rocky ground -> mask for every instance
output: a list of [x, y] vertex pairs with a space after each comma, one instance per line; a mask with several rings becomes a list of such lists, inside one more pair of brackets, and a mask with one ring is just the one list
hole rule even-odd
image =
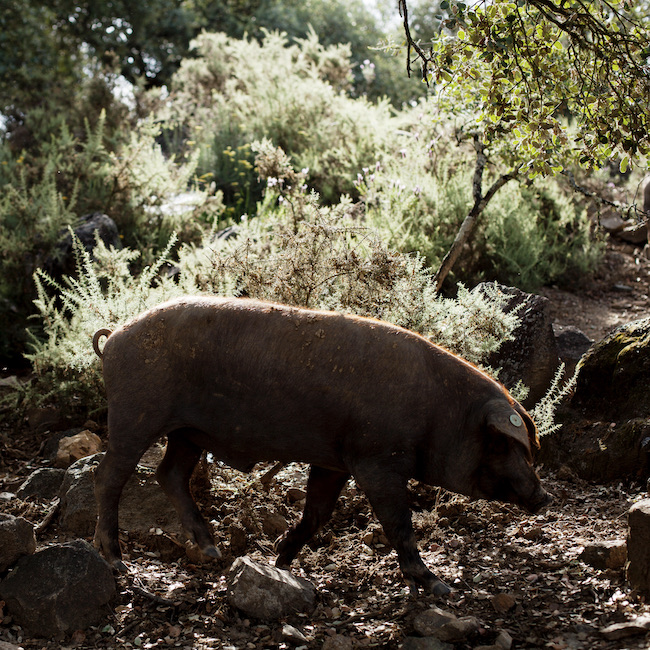
[[[631, 591], [619, 560], [592, 560], [582, 552], [595, 542], [625, 539], [627, 511], [634, 502], [649, 497], [645, 483], [587, 484], [568, 472], [549, 473], [542, 467], [539, 472], [556, 501], [547, 512], [531, 517], [511, 506], [467, 500], [436, 489], [412, 485], [411, 498], [419, 544], [425, 562], [455, 590], [447, 600], [423, 595], [413, 599], [402, 583], [395, 553], [388, 547], [364, 497], [351, 482], [343, 494], [332, 521], [299, 556], [291, 570], [312, 582], [318, 591], [316, 611], [275, 621], [247, 618], [228, 604], [225, 574], [234, 558], [245, 554], [265, 564], [274, 561], [273, 540], [281, 527], [299, 518], [306, 468], [293, 464], [278, 474], [267, 491], [258, 482], [266, 467], [249, 476], [218, 466], [211, 470], [212, 494], [203, 496], [202, 509], [212, 523], [223, 559], [204, 564], [172, 538], [162, 552], [148, 536], [124, 535], [128, 574], [118, 577], [118, 595], [102, 625], [54, 640], [29, 638], [0, 603], [0, 640], [27, 648], [280, 648], [297, 647], [338, 649], [355, 648], [453, 648], [464, 650], [500, 643], [503, 649], [511, 636], [513, 648], [596, 649], [650, 648], [650, 633], [609, 627], [650, 613], [650, 601]], [[571, 292], [554, 287], [545, 288], [556, 323], [576, 326], [596, 340], [613, 326], [649, 314], [650, 263], [631, 245], [612, 243], [601, 270], [590, 283]], [[436, 645], [430, 637], [416, 640], [419, 616], [434, 605], [458, 616], [476, 616], [478, 629], [448, 646]], [[37, 454], [41, 440], [35, 435], [12, 440], [6, 448], [0, 478], [0, 491], [14, 492], [22, 479], [45, 462]], [[45, 521], [51, 502], [13, 499], [0, 505], [1, 511], [24, 516], [35, 524]], [[38, 535], [39, 547], [68, 539], [54, 518]]]

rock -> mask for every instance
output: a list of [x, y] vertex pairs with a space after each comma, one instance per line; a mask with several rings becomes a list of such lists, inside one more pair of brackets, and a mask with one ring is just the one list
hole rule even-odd
[[650, 455], [644, 446], [644, 441], [650, 437], [650, 391], [646, 390], [650, 382], [650, 317], [620, 326], [590, 348], [580, 361], [575, 391], [571, 400], [560, 408], [558, 415], [563, 427], [552, 434], [541, 438], [541, 449], [536, 459], [550, 469], [563, 465], [569, 466], [579, 478], [591, 481], [606, 482], [633, 477], [644, 478], [650, 473]]
[[[166, 533], [184, 538], [178, 517], [170, 502], [158, 484], [153, 473], [138, 465], [136, 470], [125, 486], [120, 503], [119, 522], [121, 528], [144, 537], [147, 544], [164, 555], [164, 560], [183, 554], [183, 549], [161, 534], [156, 534], [156, 528]], [[81, 459], [72, 464], [67, 470], [60, 490], [61, 502], [60, 522], [63, 528], [80, 536], [93, 535], [97, 516], [97, 508], [94, 493], [94, 471], [104, 454], [96, 454]]]
[[580, 360], [589, 349], [594, 342], [577, 328], [572, 326], [562, 326], [553, 324], [553, 330], [560, 358], [565, 365], [565, 375], [568, 379], [573, 376], [577, 365]]
[[516, 601], [514, 597], [510, 594], [504, 593], [500, 593], [495, 595], [491, 599], [491, 603], [497, 614], [504, 614], [511, 610], [516, 605]]
[[230, 538], [230, 549], [232, 554], [236, 556], [242, 555], [246, 550], [248, 543], [248, 534], [244, 528], [237, 524], [230, 525], [228, 530]]
[[36, 549], [36, 542], [33, 525], [24, 518], [6, 514], [0, 514], [0, 575], [8, 569], [20, 558], [25, 555], [30, 555], [34, 553]]
[[588, 408], [592, 417], [602, 417], [610, 422], [650, 417], [650, 391], [646, 390], [650, 382], [650, 317], [619, 326], [599, 342], [593, 345], [581, 361], [572, 405]]
[[650, 615], [640, 616], [633, 620], [628, 622], [613, 624], [601, 629], [601, 633], [607, 640], [618, 640], [629, 637], [645, 634], [650, 631]]
[[399, 647], [402, 650], [453, 650], [454, 646], [448, 643], [446, 643], [434, 637], [406, 637]]
[[499, 633], [495, 642], [495, 646], [503, 650], [510, 650], [513, 644], [513, 639], [511, 635], [505, 630], [501, 630]]
[[81, 537], [92, 535], [94, 530], [97, 517], [97, 508], [94, 493], [94, 471], [104, 454], [96, 454], [79, 460], [72, 464], [66, 472], [60, 490], [61, 505], [60, 523], [64, 529]]
[[295, 576], [286, 570], [255, 562], [247, 557], [240, 557], [233, 562], [227, 577], [228, 600], [231, 605], [248, 615], [260, 619], [276, 620], [284, 616], [299, 612], [311, 613], [315, 609], [316, 589], [309, 581]]
[[50, 407], [33, 407], [28, 409], [26, 416], [28, 425], [32, 432], [41, 434], [49, 430], [54, 429], [60, 425], [62, 417], [60, 409]]
[[623, 567], [627, 559], [627, 546], [625, 540], [612, 540], [610, 541], [600, 541], [586, 545], [580, 556], [581, 560], [594, 568], [602, 570], [607, 569], [619, 569]]
[[110, 611], [106, 606], [117, 592], [111, 568], [87, 542], [78, 540], [64, 544], [51, 546], [33, 555], [21, 558], [7, 577], [0, 585], [0, 598], [6, 602], [7, 609], [17, 623], [26, 629], [30, 635], [52, 637], [98, 624]]
[[45, 500], [50, 500], [54, 498], [58, 495], [65, 473], [65, 469], [53, 468], [39, 468], [30, 474], [24, 482], [20, 486], [17, 492], [17, 496], [22, 499], [32, 496]]
[[413, 622], [413, 626], [416, 632], [426, 637], [434, 637], [440, 641], [451, 642], [457, 642], [464, 641], [470, 636], [478, 631], [479, 627], [479, 623], [477, 619], [471, 616], [458, 618], [452, 613], [434, 607], [417, 615]]
[[306, 499], [306, 491], [302, 489], [293, 487], [287, 490], [286, 495], [287, 500], [291, 503], [296, 503], [302, 501]]
[[614, 234], [625, 228], [627, 222], [617, 213], [614, 212], [606, 216], [602, 216], [599, 220], [600, 225], [607, 233]]
[[264, 507], [259, 510], [261, 521], [262, 529], [267, 536], [274, 540], [285, 532], [289, 527], [285, 518], [280, 514]]
[[[75, 236], [87, 252], [92, 253], [96, 243], [96, 234], [105, 245], [117, 249], [122, 249], [122, 244], [115, 222], [108, 216], [100, 212], [94, 212], [80, 217], [79, 221], [73, 231]], [[51, 256], [44, 262], [43, 266], [50, 275], [57, 277], [65, 274], [70, 276], [75, 270], [76, 265], [73, 250], [73, 241], [70, 233], [67, 229], [61, 232], [62, 237], [56, 248], [55, 254]]]
[[43, 444], [39, 454], [51, 462], [54, 462], [59, 448], [59, 443], [62, 438], [69, 437], [77, 434], [84, 430], [83, 428], [75, 428], [64, 431], [59, 431], [49, 436]]
[[558, 469], [556, 473], [556, 479], [569, 482], [575, 482], [578, 478], [576, 474], [569, 466], [565, 465], [561, 465]]
[[102, 441], [97, 435], [88, 430], [84, 430], [74, 435], [60, 438], [54, 465], [59, 468], [66, 468], [79, 459], [99, 453], [102, 448]]
[[305, 636], [300, 630], [293, 626], [288, 624], [284, 624], [282, 628], [282, 638], [289, 643], [296, 645], [308, 644], [308, 640]]
[[634, 588], [646, 593], [650, 593], [650, 499], [644, 499], [633, 505], [628, 512], [628, 526], [627, 549], [628, 558], [627, 579]]
[[487, 365], [502, 369], [499, 378], [507, 388], [511, 388], [521, 380], [529, 389], [529, 395], [521, 402], [526, 408], [534, 405], [547, 391], [560, 364], [559, 354], [547, 306], [549, 302], [546, 298], [532, 294], [528, 294], [516, 288], [504, 286], [496, 283], [481, 283], [475, 289], [487, 295], [496, 291], [509, 296], [503, 310], [508, 313], [516, 309], [520, 323], [513, 333], [514, 339], [506, 342], [487, 359]]

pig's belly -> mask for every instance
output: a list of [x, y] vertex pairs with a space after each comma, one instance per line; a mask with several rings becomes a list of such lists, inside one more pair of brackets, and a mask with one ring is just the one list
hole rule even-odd
[[257, 462], [266, 461], [303, 462], [341, 471], [347, 471], [345, 459], [345, 437], [354, 431], [354, 424], [346, 427], [339, 417], [315, 410], [308, 414], [297, 415], [289, 404], [285, 411], [276, 404], [272, 412], [260, 412], [256, 409], [245, 409], [197, 414], [195, 418], [187, 418], [184, 423], [188, 430], [188, 436], [195, 444], [212, 453], [215, 458], [241, 471], [250, 471]]

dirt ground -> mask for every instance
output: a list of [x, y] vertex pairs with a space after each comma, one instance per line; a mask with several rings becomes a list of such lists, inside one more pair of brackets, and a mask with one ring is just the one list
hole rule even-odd
[[583, 331], [590, 338], [597, 341], [613, 328], [621, 324], [650, 315], [650, 260], [643, 252], [641, 247], [610, 239], [607, 246], [605, 257], [599, 269], [582, 285], [571, 290], [554, 286], [541, 288], [538, 293], [549, 299], [549, 312], [555, 323], [562, 325], [572, 325]]
[[[387, 546], [365, 498], [351, 482], [344, 491], [331, 523], [301, 553], [291, 570], [313, 582], [319, 594], [316, 612], [272, 622], [244, 618], [227, 603], [224, 573], [236, 556], [247, 554], [257, 561], [272, 562], [274, 534], [268, 520], [293, 522], [299, 518], [306, 471], [300, 464], [284, 468], [266, 492], [257, 480], [267, 468], [261, 467], [249, 476], [216, 465], [211, 470], [212, 494], [202, 502], [202, 510], [214, 524], [215, 538], [225, 557], [206, 565], [191, 560], [179, 546], [175, 557], [162, 557], [149, 542], [124, 534], [123, 541], [129, 574], [117, 578], [119, 595], [104, 624], [57, 640], [29, 639], [0, 603], [0, 640], [30, 648], [284, 648], [293, 647], [322, 648], [398, 648], [406, 636], [414, 635], [413, 618], [434, 604], [459, 616], [476, 616], [482, 624], [478, 633], [453, 647], [463, 650], [493, 643], [502, 629], [513, 638], [513, 648], [590, 649], [650, 649], [650, 634], [607, 641], [600, 631], [608, 625], [650, 613], [650, 602], [629, 589], [623, 568], [597, 569], [580, 559], [585, 546], [596, 541], [625, 539], [628, 508], [636, 501], [649, 496], [645, 484], [591, 485], [567, 474], [555, 475], [539, 468], [545, 486], [556, 498], [545, 513], [530, 516], [511, 506], [495, 503], [475, 502], [435, 489], [413, 484], [411, 494], [415, 525], [423, 560], [455, 590], [447, 600], [425, 595], [413, 598], [402, 583], [395, 552]], [[540, 292], [551, 300], [550, 310], [558, 324], [577, 326], [593, 339], [600, 339], [613, 325], [649, 315], [650, 263], [633, 246], [611, 243], [603, 266], [590, 283], [572, 292], [552, 286]], [[39, 441], [24, 438], [6, 450], [5, 467], [0, 477], [0, 491], [15, 491], [20, 479], [42, 463], [35, 459]], [[2, 510], [25, 516], [35, 524], [45, 519], [49, 503], [13, 500]], [[39, 538], [39, 546], [67, 540], [54, 521]], [[290, 640], [282, 634], [284, 623], [299, 629], [308, 641]]]

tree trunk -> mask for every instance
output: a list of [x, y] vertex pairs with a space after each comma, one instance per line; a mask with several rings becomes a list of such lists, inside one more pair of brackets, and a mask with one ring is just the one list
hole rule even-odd
[[477, 134], [474, 134], [474, 145], [477, 155], [473, 184], [474, 205], [464, 220], [448, 252], [443, 259], [434, 277], [436, 291], [440, 291], [442, 285], [460, 255], [463, 247], [470, 238], [476, 226], [479, 217], [498, 190], [509, 181], [517, 177], [519, 167], [510, 173], [499, 176], [484, 196], [482, 192], [483, 177], [486, 161], [484, 150], [484, 145]]

